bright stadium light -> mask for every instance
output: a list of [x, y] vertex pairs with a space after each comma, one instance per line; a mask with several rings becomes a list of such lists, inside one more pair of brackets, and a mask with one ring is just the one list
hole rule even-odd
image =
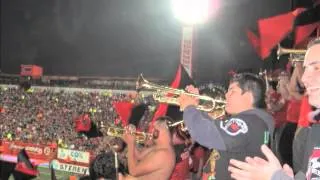
[[204, 22], [208, 19], [209, 13], [209, 4], [210, 0], [172, 0], [171, 3], [174, 17], [181, 21], [183, 24], [190, 25], [199, 24]]

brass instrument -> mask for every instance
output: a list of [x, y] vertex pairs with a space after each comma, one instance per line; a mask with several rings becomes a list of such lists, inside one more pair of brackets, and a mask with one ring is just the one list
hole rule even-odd
[[260, 78], [263, 79], [264, 79], [266, 87], [267, 92], [269, 88], [269, 81], [273, 81], [272, 76], [269, 76], [271, 75], [267, 72], [266, 68], [263, 72], [262, 69], [260, 69], [259, 74]]
[[183, 120], [179, 121], [178, 121], [171, 124], [168, 126], [171, 128], [179, 126], [182, 131], [186, 132], [188, 130], [186, 126], [185, 125]]
[[290, 54], [289, 61], [294, 64], [295, 63], [300, 62], [304, 62], [304, 54]]
[[[149, 140], [153, 138], [153, 134], [149, 133], [141, 132], [134, 132], [136, 140], [136, 142], [140, 143], [144, 143], [147, 140]], [[107, 131], [107, 135], [109, 136], [116, 137], [122, 137], [125, 132], [125, 129], [121, 128], [113, 127], [109, 127]]]
[[[269, 74], [266, 70], [263, 72], [259, 72], [259, 75], [267, 82], [278, 82], [281, 78], [281, 76], [286, 76], [286, 74], [272, 75], [270, 72]], [[266, 89], [270, 88], [269, 87], [269, 84], [267, 84]]]
[[305, 55], [307, 51], [308, 50], [302, 49], [290, 49], [281, 47], [279, 43], [277, 53], [277, 59], [279, 59], [282, 55], [289, 54], [294, 54]]
[[212, 112], [216, 110], [217, 109], [224, 109], [225, 103], [226, 103], [224, 99], [220, 98], [215, 99], [211, 97], [208, 96], [189, 93], [184, 90], [172, 88], [165, 86], [158, 85], [150, 82], [143, 78], [142, 73], [138, 78], [137, 82], [136, 83], [136, 87], [137, 91], [141, 90], [142, 89], [146, 89], [155, 91], [153, 94], [153, 98], [157, 101], [161, 103], [165, 103], [179, 106], [180, 105], [178, 101], [177, 100], [179, 96], [183, 94], [194, 97], [199, 99], [199, 104], [197, 107], [199, 110], [207, 112]]

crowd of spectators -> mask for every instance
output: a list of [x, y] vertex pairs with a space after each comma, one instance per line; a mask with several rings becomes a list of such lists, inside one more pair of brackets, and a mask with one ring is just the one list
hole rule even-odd
[[20, 140], [24, 142], [41, 143], [58, 143], [62, 142], [67, 148], [87, 151], [91, 151], [95, 150], [97, 153], [101, 150], [105, 149], [111, 137], [105, 136], [101, 137], [89, 138], [83, 134], [76, 132], [74, 120], [80, 115], [84, 113], [90, 113], [90, 118], [99, 127], [103, 126], [107, 127], [114, 124], [115, 120], [119, 119], [118, 115], [113, 106], [112, 103], [116, 101], [133, 101], [135, 97], [130, 93], [123, 91], [123, 93], [109, 91], [102, 93], [96, 92], [76, 91], [70, 92], [61, 90], [57, 92], [49, 88], [26, 90], [16, 87], [0, 87], [0, 136], [2, 139], [15, 140]]

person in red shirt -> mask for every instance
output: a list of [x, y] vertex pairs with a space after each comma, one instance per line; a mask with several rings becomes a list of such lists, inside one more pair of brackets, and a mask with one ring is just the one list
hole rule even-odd
[[274, 116], [275, 128], [277, 129], [281, 128], [286, 122], [286, 115], [287, 105], [287, 101], [281, 93], [281, 90], [279, 93], [279, 90], [277, 91], [271, 88], [267, 93], [267, 98], [266, 100], [267, 104], [268, 112], [272, 114], [273, 118]]
[[287, 164], [291, 166], [293, 165], [292, 158], [293, 157], [292, 153], [293, 141], [300, 113], [301, 100], [303, 96], [303, 91], [301, 79], [302, 74], [303, 70], [302, 65], [301, 63], [296, 63], [292, 74], [290, 78], [290, 81], [287, 87], [289, 98], [287, 106], [286, 117], [287, 122], [284, 128], [280, 139], [279, 146], [280, 157], [282, 158], [282, 162]]
[[298, 122], [298, 128], [296, 134], [299, 132], [300, 128], [306, 128], [310, 126], [310, 120], [308, 116], [308, 115], [312, 110], [312, 108], [308, 101], [308, 96], [304, 96], [301, 101], [300, 112], [300, 114]]
[[190, 135], [186, 132], [184, 132], [180, 126], [177, 126], [172, 129], [172, 141], [176, 156], [176, 163], [172, 174], [171, 175], [170, 180], [184, 180], [189, 179], [189, 159], [190, 157], [189, 148], [191, 144], [191, 140]]
[[279, 74], [279, 79], [276, 90], [270, 88], [267, 93], [266, 99], [268, 112], [271, 113], [274, 119], [275, 125], [275, 130], [273, 136], [274, 140], [272, 145], [271, 143], [272, 148], [275, 152], [279, 158], [281, 158], [280, 147], [280, 139], [284, 128], [285, 128], [287, 121], [287, 108], [288, 104], [289, 96], [288, 88], [289, 80], [288, 74], [284, 71]]
[[206, 160], [206, 156], [208, 149], [202, 146], [196, 142], [197, 143], [194, 143], [190, 151], [192, 161], [190, 171], [191, 171], [192, 179], [197, 179], [195, 180], [201, 179], [202, 175], [202, 169], [204, 166]]

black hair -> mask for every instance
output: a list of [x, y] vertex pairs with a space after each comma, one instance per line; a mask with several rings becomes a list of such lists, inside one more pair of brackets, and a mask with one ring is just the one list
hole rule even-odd
[[265, 98], [266, 90], [266, 83], [262, 78], [255, 74], [251, 73], [242, 73], [234, 75], [230, 81], [230, 83], [238, 83], [239, 86], [242, 91], [242, 93], [249, 92], [251, 92], [253, 96], [254, 99], [253, 106], [257, 108], [266, 108]]
[[[100, 179], [98, 178], [103, 178], [113, 180], [117, 179], [116, 178], [115, 159], [113, 152], [109, 152], [105, 153], [105, 152], [96, 156], [96, 157], [92, 162], [90, 165], [89, 171], [90, 173], [90, 178], [93, 180]], [[124, 167], [120, 162], [119, 167], [119, 172], [124, 173]]]
[[308, 49], [315, 45], [320, 44], [320, 38], [318, 38], [320, 37], [316, 38], [310, 41], [307, 47], [308, 47]]

